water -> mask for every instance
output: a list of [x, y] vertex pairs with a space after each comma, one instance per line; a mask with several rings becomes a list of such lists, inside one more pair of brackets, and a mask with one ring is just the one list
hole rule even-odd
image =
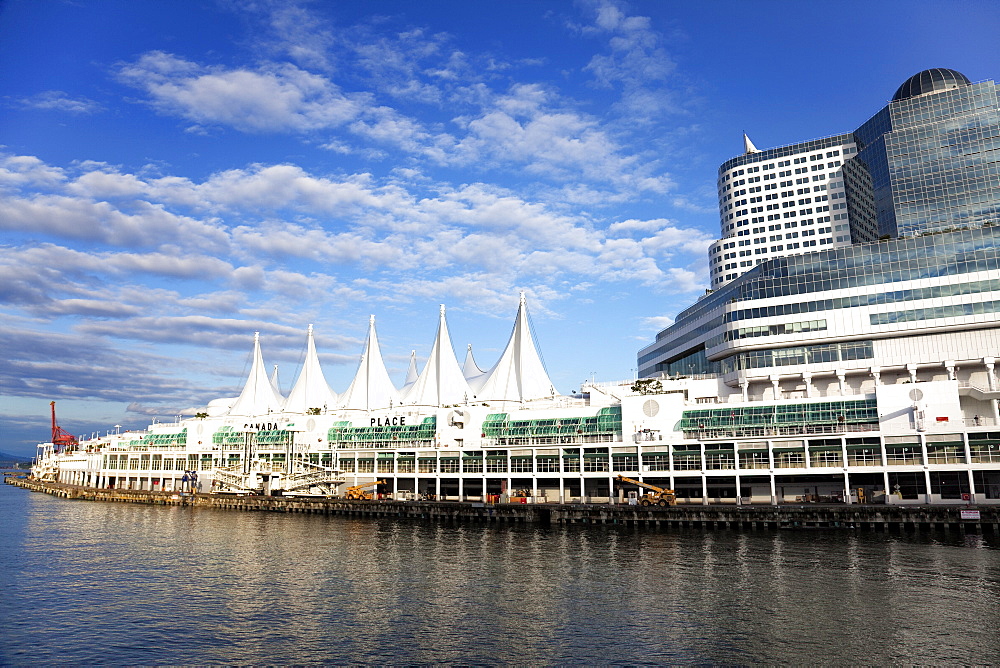
[[1000, 662], [1000, 542], [976, 536], [901, 537], [835, 532], [728, 532], [598, 528], [485, 527], [68, 501], [0, 484], [2, 600], [0, 607], [0, 664], [462, 664], [466, 665], [639, 664], [979, 664]]

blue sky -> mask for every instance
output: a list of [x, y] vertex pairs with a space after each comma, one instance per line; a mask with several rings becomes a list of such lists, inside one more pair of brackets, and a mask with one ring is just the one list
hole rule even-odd
[[61, 424], [72, 433], [87, 434], [119, 424], [135, 428], [237, 392], [246, 372], [253, 332], [260, 331], [266, 363], [277, 364], [287, 393], [303, 356], [305, 327], [313, 322], [327, 377], [335, 391], [346, 389], [358, 363], [369, 314], [376, 314], [383, 354], [399, 384], [412, 349], [423, 360], [435, 335], [437, 304], [445, 304], [458, 357], [470, 343], [481, 367], [491, 366], [507, 341], [521, 289], [526, 291], [537, 341], [557, 390], [568, 393], [592, 375], [607, 380], [632, 377], [637, 350], [706, 288], [706, 246], [719, 234], [714, 183], [718, 164], [742, 151], [741, 131], [761, 149], [852, 130], [878, 110], [907, 77], [927, 67], [953, 67], [976, 81], [1000, 76], [1000, 5], [994, 3], [864, 2], [270, 2], [262, 0], [7, 0], [0, 3], [0, 344], [0, 450], [24, 454], [47, 437], [48, 401], [57, 400]]

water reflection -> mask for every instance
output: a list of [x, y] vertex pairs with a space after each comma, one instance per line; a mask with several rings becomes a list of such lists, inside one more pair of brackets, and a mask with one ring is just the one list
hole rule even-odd
[[898, 536], [813, 532], [654, 531], [628, 528], [502, 528], [70, 502], [7, 487], [0, 490], [0, 509], [11, 519], [2, 553], [7, 577], [0, 664], [102, 663], [109, 664], [462, 663], [466, 664], [649, 663], [991, 663], [1000, 659], [1000, 550], [995, 539], [976, 536]]

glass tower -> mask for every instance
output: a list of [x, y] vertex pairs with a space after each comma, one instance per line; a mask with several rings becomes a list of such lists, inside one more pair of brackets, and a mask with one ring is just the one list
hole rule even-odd
[[909, 237], [1000, 224], [1000, 107], [997, 86], [992, 80], [973, 85], [962, 73], [946, 69], [931, 69], [916, 74], [901, 85], [890, 103], [854, 132], [859, 153], [844, 164], [844, 177], [853, 243], [865, 243], [885, 237]]

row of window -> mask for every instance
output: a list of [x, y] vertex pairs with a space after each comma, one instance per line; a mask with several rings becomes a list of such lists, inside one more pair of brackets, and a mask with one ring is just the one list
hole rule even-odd
[[[987, 279], [987, 280], [894, 291], [855, 295], [839, 298], [805, 302], [778, 304], [772, 306], [737, 310], [726, 314], [723, 321], [727, 323], [743, 320], [858, 307], [955, 296], [1000, 291], [1000, 279]], [[872, 322], [872, 324], [886, 324], [882, 322]]]
[[733, 371], [794, 365], [801, 365], [869, 359], [874, 357], [873, 344], [871, 340], [865, 341], [849, 342], [749, 351], [734, 355], [721, 361], [722, 373], [728, 373]]
[[958, 317], [996, 313], [1000, 312], [1000, 300], [992, 300], [969, 303], [932, 307], [920, 309], [874, 314], [869, 315], [871, 325], [882, 325], [936, 319], [950, 317]]
[[711, 450], [704, 452], [704, 463], [701, 452], [686, 452], [642, 454], [641, 461], [638, 455], [621, 455], [580, 458], [536, 457], [513, 457], [508, 461], [504, 459], [491, 460], [447, 459], [396, 459], [394, 469], [392, 460], [340, 459], [339, 469], [347, 473], [571, 473], [726, 470], [739, 469], [805, 468], [845, 467], [861, 467], [905, 465], [969, 464], [1000, 464], [1000, 445], [970, 445], [968, 458], [962, 445], [934, 446], [928, 444], [926, 458], [919, 447], [886, 446], [884, 456], [880, 447], [847, 446], [846, 455], [838, 445], [816, 448], [776, 448], [769, 454], [768, 450], [732, 451]]

